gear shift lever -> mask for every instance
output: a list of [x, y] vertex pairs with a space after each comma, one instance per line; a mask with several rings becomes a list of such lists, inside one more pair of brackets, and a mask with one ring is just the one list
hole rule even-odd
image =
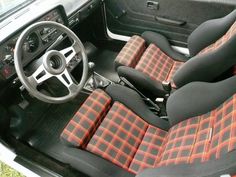
[[94, 71], [95, 63], [93, 62], [89, 62], [88, 64], [88, 68], [94, 73]]
[[94, 89], [99, 88], [104, 88], [108, 86], [110, 82], [108, 81], [107, 81], [100, 76], [94, 71], [95, 63], [91, 62], [89, 62], [88, 65], [89, 68], [92, 73], [91, 78], [91, 80], [89, 84], [90, 84], [90, 87]]
[[89, 62], [88, 65], [89, 70], [92, 72], [91, 79], [91, 81], [89, 83], [90, 87], [94, 89], [95, 87], [96, 89], [96, 84], [94, 76], [94, 71], [95, 63], [93, 62]]

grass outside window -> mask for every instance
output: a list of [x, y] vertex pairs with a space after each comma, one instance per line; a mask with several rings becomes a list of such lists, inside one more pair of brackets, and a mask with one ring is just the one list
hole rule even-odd
[[0, 177], [24, 177], [22, 174], [13, 169], [7, 165], [1, 162], [0, 163]]

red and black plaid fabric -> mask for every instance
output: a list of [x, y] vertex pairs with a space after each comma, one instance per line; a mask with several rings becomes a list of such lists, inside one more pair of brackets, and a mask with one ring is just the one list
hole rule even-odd
[[136, 174], [146, 168], [154, 168], [156, 165], [160, 161], [162, 150], [163, 152], [164, 143], [163, 145], [165, 138], [166, 140], [167, 132], [153, 126], [149, 125], [147, 130], [139, 147], [135, 155], [129, 168], [130, 171]]
[[145, 49], [145, 40], [139, 36], [135, 35], [134, 37], [133, 35], [123, 48], [118, 55], [115, 60], [115, 62], [119, 63], [119, 64], [131, 67], [135, 67], [135, 66], [139, 60]]
[[172, 59], [153, 44], [150, 44], [148, 48], [146, 50], [138, 63], [135, 68], [136, 69], [139, 71], [144, 73], [154, 80], [162, 82], [163, 81], [172, 81], [172, 78], [176, 71], [182, 66], [183, 62], [179, 62]]
[[215, 111], [211, 111], [210, 113], [205, 114], [201, 116], [199, 116], [200, 122], [199, 120], [198, 132], [195, 140], [195, 144], [193, 149], [192, 152], [191, 157], [189, 162], [191, 163], [198, 162], [203, 162], [207, 160], [207, 153], [209, 149], [210, 144], [213, 131], [212, 127], [214, 122], [215, 115]]
[[108, 110], [111, 102], [111, 98], [103, 91], [99, 89], [97, 89], [91, 94], [83, 104], [78, 111], [70, 121], [63, 131], [60, 137], [73, 145], [77, 147], [84, 147], [91, 138]]
[[225, 154], [236, 150], [236, 94], [230, 98], [217, 108], [206, 114], [188, 119], [174, 126], [167, 132], [150, 125], [121, 103], [115, 102], [110, 108], [111, 99], [106, 93], [101, 90], [96, 90], [88, 98], [64, 130], [61, 136], [74, 145], [96, 154], [129, 171], [136, 174], [146, 168], [158, 168], [156, 167], [178, 164], [185, 164], [199, 162], [205, 162], [212, 159], [219, 159]]
[[161, 162], [156, 166], [164, 166], [174, 164], [183, 164], [197, 162], [205, 162], [212, 159], [219, 159], [221, 156], [234, 150], [236, 150], [236, 94], [218, 108], [208, 113], [201, 116], [195, 117], [182, 122], [171, 128], [168, 135], [166, 146], [162, 154]]
[[200, 54], [204, 54], [217, 50], [219, 48], [232, 37], [236, 34], [236, 21], [227, 32], [227, 33], [215, 42], [198, 53]]
[[197, 135], [199, 122], [199, 118], [197, 117], [195, 118], [189, 119], [180, 123], [173, 127], [171, 129], [169, 132], [165, 149], [164, 149], [160, 163], [157, 164], [157, 166], [164, 166], [172, 164], [182, 164], [189, 163], [189, 160], [191, 156], [192, 151], [194, 147], [195, 140]]
[[85, 150], [87, 150], [104, 158], [125, 169], [129, 171], [129, 166], [132, 161], [135, 154], [143, 138], [147, 128], [148, 128], [148, 124], [122, 104], [118, 102], [115, 102], [101, 124], [88, 144]]
[[169, 81], [172, 81], [173, 77], [176, 72], [184, 63], [185, 62], [180, 62], [174, 61], [173, 65], [171, 69], [167, 79], [165, 80]]
[[213, 132], [209, 151], [208, 153], [209, 159], [218, 159], [223, 155], [234, 150], [236, 150], [236, 95], [233, 95], [235, 96], [228, 100], [216, 110], [216, 112], [213, 127]]

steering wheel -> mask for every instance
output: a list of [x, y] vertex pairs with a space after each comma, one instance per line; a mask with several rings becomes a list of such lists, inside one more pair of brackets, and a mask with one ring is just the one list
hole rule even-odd
[[[87, 56], [83, 45], [79, 38], [73, 33], [70, 29], [63, 25], [55, 22], [47, 21], [39, 22], [33, 24], [24, 30], [19, 37], [16, 44], [15, 48], [14, 59], [15, 69], [19, 79], [23, 85], [31, 95], [37, 98], [42, 101], [50, 103], [63, 103], [73, 99], [77, 96], [82, 89], [85, 84], [87, 79], [88, 69], [88, 65]], [[35, 30], [45, 26], [59, 30], [63, 33], [67, 35], [73, 41], [71, 46], [59, 51], [57, 50], [51, 50], [47, 51], [41, 56], [42, 60], [42, 63], [31, 76], [27, 77], [24, 71], [22, 61], [23, 56], [22, 47], [24, 43], [26, 38]], [[53, 77], [57, 78], [68, 90], [68, 94], [64, 96], [60, 97], [55, 97], [47, 95], [41, 92], [36, 87], [41, 84], [47, 80]], [[79, 52], [82, 56], [83, 68], [82, 76], [79, 83], [72, 76], [67, 68], [68, 64]], [[52, 62], [57, 63], [53, 66]]]

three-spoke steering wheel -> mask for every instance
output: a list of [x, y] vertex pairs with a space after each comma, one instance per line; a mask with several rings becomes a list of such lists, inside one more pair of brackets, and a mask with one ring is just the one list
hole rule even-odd
[[[65, 26], [55, 22], [45, 21], [43, 22], [38, 22], [33, 24], [24, 30], [21, 35], [20, 35], [16, 44], [14, 58], [15, 69], [19, 79], [23, 85], [28, 91], [31, 95], [37, 98], [42, 101], [50, 103], [62, 103], [66, 102], [75, 98], [82, 89], [87, 79], [88, 69], [88, 65], [87, 56], [83, 45], [79, 38], [69, 29]], [[42, 63], [31, 76], [27, 77], [24, 72], [22, 61], [23, 55], [22, 57], [23, 52], [22, 47], [26, 38], [34, 31], [40, 28], [43, 28], [45, 26], [54, 29], [58, 30], [67, 35], [73, 41], [71, 46], [59, 51], [57, 50], [50, 50], [45, 52], [42, 56]], [[68, 94], [61, 97], [57, 97], [49, 96], [41, 92], [36, 87], [41, 84], [47, 80], [52, 77], [56, 77], [68, 90]], [[79, 52], [82, 55], [83, 69], [81, 80], [78, 84], [70, 73], [67, 67], [69, 63]], [[52, 62], [56, 63], [56, 65], [52, 65]]]

